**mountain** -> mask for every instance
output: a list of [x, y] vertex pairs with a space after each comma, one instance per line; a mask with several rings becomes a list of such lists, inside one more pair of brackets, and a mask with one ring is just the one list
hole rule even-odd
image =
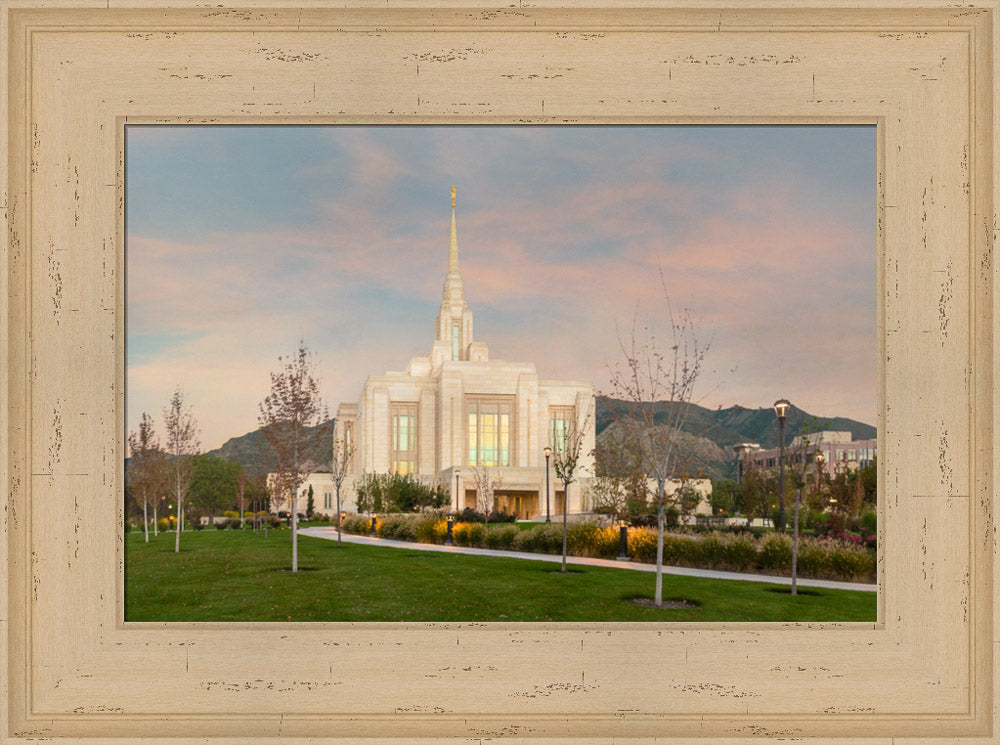
[[[731, 478], [735, 476], [735, 462], [732, 446], [744, 442], [756, 442], [766, 449], [778, 447], [778, 423], [772, 407], [753, 409], [737, 406], [721, 409], [710, 409], [693, 404], [684, 404], [689, 410], [683, 430], [687, 435], [684, 439], [685, 450], [714, 478]], [[221, 447], [208, 453], [223, 459], [240, 463], [253, 473], [264, 473], [274, 469], [274, 451], [266, 443], [261, 432], [257, 430], [229, 440]], [[829, 430], [852, 432], [852, 439], [875, 439], [876, 427], [844, 417], [819, 417], [792, 406], [786, 420], [786, 442], [790, 442], [806, 425], [808, 431]], [[614, 421], [635, 409], [635, 404], [599, 395], [596, 400], [596, 430], [599, 437]], [[668, 407], [680, 405], [661, 402], [655, 405], [654, 421], [664, 422], [667, 418]], [[321, 457], [325, 463], [331, 459], [332, 444]]]
[[[693, 404], [678, 404], [659, 402], [654, 406], [654, 422], [665, 422], [670, 407], [685, 405], [688, 409], [683, 431], [692, 437], [684, 437], [684, 449], [694, 461], [701, 464], [706, 474], [714, 478], [735, 478], [735, 460], [731, 446], [744, 442], [754, 442], [766, 449], [778, 447], [779, 427], [773, 408], [750, 409], [738, 406], [721, 409], [709, 409]], [[875, 439], [876, 427], [844, 417], [819, 417], [792, 406], [786, 418], [786, 444], [801, 431], [850, 431], [853, 439]], [[618, 418], [627, 416], [638, 407], [630, 402], [599, 396], [596, 401], [596, 427], [598, 438]]]
[[[229, 438], [220, 448], [213, 450], [207, 453], [225, 460], [240, 463], [252, 474], [262, 474], [274, 470], [276, 461], [276, 455], [273, 448], [269, 446], [264, 438], [262, 431], [258, 429], [238, 437]], [[329, 470], [329, 463], [332, 458], [332, 440], [320, 456], [322, 462], [326, 464], [326, 470]], [[329, 421], [318, 426], [330, 426]], [[316, 429], [312, 428], [310, 432]]]

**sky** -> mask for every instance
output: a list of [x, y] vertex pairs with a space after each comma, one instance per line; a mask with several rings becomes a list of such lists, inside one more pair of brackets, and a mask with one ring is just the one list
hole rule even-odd
[[667, 307], [690, 308], [699, 340], [709, 346], [693, 400], [706, 407], [767, 407], [781, 397], [819, 417], [846, 416], [874, 425], [876, 401], [875, 127], [866, 125], [324, 126], [126, 126], [126, 427], [132, 432], [145, 411], [162, 439], [163, 410], [179, 385], [199, 426], [201, 447], [207, 451], [258, 427], [259, 404], [269, 392], [269, 374], [303, 341], [314, 356], [322, 394], [332, 416], [340, 402], [356, 402], [367, 375], [404, 370], [411, 358], [429, 353], [448, 263], [452, 186], [456, 187], [459, 261], [476, 340], [488, 343], [491, 359], [536, 363], [540, 379], [590, 380], [599, 393], [610, 393], [609, 367], [621, 363], [618, 339], [638, 316], [665, 345], [669, 339]]

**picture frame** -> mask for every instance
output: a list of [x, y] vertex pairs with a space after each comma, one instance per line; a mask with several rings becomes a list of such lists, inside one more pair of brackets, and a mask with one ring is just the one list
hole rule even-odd
[[[0, 0], [0, 33], [7, 43], [0, 91], [3, 109], [4, 333], [7, 365], [0, 392], [7, 413], [2, 466], [6, 490], [0, 557], [8, 578], [0, 602], [2, 742], [94, 742], [118, 736], [148, 742], [366, 741], [652, 742], [658, 740], [722, 743], [791, 738], [820, 743], [924, 742], [987, 745], [1000, 733], [996, 509], [996, 272], [993, 262], [1000, 198], [996, 182], [998, 3], [833, 3], [797, 0], [754, 8], [652, 0], [644, 7], [618, 8], [585, 0], [501, 8], [474, 0], [377, 7], [312, 0], [278, 10], [250, 1], [209, 8], [178, 0], [95, 2]], [[123, 623], [123, 533], [124, 390], [123, 133], [126, 123], [280, 122], [368, 123], [857, 123], [878, 124], [879, 462], [879, 607], [877, 623], [629, 624], [209, 624]]]

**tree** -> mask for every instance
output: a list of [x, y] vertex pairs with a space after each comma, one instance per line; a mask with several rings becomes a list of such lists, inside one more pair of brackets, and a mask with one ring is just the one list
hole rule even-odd
[[237, 476], [237, 503], [240, 515], [240, 523], [242, 529], [244, 526], [244, 510], [248, 476], [245, 468], [241, 468]]
[[566, 573], [568, 541], [569, 484], [573, 483], [576, 477], [576, 472], [582, 452], [582, 447], [589, 416], [589, 411], [582, 424], [578, 424], [574, 419], [564, 434], [562, 443], [554, 442], [552, 458], [554, 470], [558, 479], [562, 481], [564, 486], [563, 509], [563, 538], [561, 572]]
[[130, 458], [128, 471], [132, 495], [142, 506], [145, 542], [149, 542], [148, 515], [148, 506], [151, 501], [154, 507], [154, 535], [156, 534], [155, 517], [155, 506], [165, 486], [166, 475], [164, 454], [154, 433], [152, 418], [145, 412], [141, 415], [138, 431], [128, 435]]
[[812, 442], [809, 436], [804, 432], [798, 436], [797, 441], [791, 448], [786, 450], [787, 469], [792, 478], [796, 491], [793, 526], [793, 545], [791, 573], [792, 577], [791, 594], [797, 596], [797, 566], [800, 525], [800, 513], [803, 490], [806, 484], [807, 473], [813, 466], [816, 453], [820, 451], [820, 443], [821, 435], [817, 435], [816, 441]]
[[485, 515], [485, 528], [488, 532], [489, 517], [494, 508], [496, 490], [502, 485], [502, 480], [499, 476], [497, 471], [486, 467], [474, 467], [472, 472], [476, 493], [476, 509]]
[[333, 442], [331, 465], [331, 474], [335, 490], [336, 502], [338, 547], [342, 545], [341, 497], [341, 487], [347, 475], [353, 454], [353, 446], [341, 438]]
[[635, 433], [628, 428], [622, 428], [613, 423], [603, 431], [595, 451], [595, 477], [591, 490], [594, 500], [594, 512], [608, 515], [613, 520], [631, 520], [632, 516], [645, 513], [648, 509], [648, 489], [641, 456], [641, 448], [629, 437]]
[[177, 501], [177, 525], [175, 529], [175, 552], [179, 552], [181, 526], [184, 518], [183, 506], [190, 488], [193, 475], [193, 456], [198, 452], [197, 425], [190, 411], [190, 406], [186, 406], [181, 389], [178, 385], [168, 405], [164, 410], [164, 419], [167, 439], [168, 467], [169, 478]]
[[307, 491], [307, 500], [306, 515], [307, 519], [312, 517], [315, 507], [315, 498], [313, 485], [310, 483]]
[[297, 499], [300, 486], [319, 461], [329, 433], [327, 413], [321, 402], [315, 368], [304, 342], [300, 341], [296, 354], [289, 358], [279, 357], [279, 371], [271, 373], [271, 391], [260, 405], [259, 422], [266, 441], [275, 451], [277, 466], [274, 476], [276, 491], [290, 496], [292, 540], [292, 572], [297, 572]]
[[242, 472], [242, 465], [207, 454], [200, 454], [193, 457], [194, 469], [190, 492], [191, 501], [196, 508], [209, 516], [213, 522], [216, 513], [232, 506], [237, 497], [239, 477]]
[[[644, 471], [657, 482], [656, 495], [658, 538], [654, 603], [662, 608], [662, 570], [667, 481], [674, 473], [678, 457], [678, 440], [689, 413], [696, 381], [700, 377], [705, 356], [710, 346], [699, 341], [694, 324], [693, 312], [687, 307], [675, 316], [661, 271], [671, 343], [664, 351], [647, 323], [640, 330], [637, 316], [633, 316], [631, 336], [625, 340], [619, 333], [619, 344], [623, 359], [611, 371], [611, 385], [617, 396], [635, 404], [631, 409], [634, 413], [619, 422], [631, 431], [631, 438], [641, 450]], [[664, 413], [662, 417], [656, 417], [658, 402], [665, 402], [660, 407]]]

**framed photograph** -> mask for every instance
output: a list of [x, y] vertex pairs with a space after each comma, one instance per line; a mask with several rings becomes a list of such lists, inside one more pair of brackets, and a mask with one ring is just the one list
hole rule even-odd
[[[997, 701], [998, 624], [994, 373], [997, 111], [998, 2], [834, 6], [804, 1], [753, 10], [666, 1], [626, 10], [589, 2], [501, 8], [484, 3], [378, 8], [318, 1], [277, 9], [246, 1], [206, 9], [176, 2], [45, 3], [0, 0], [3, 67], [4, 274], [3, 472], [6, 491], [0, 555], [8, 579], [0, 601], [0, 640], [8, 663], [3, 669], [2, 742], [194, 739], [215, 742], [411, 740], [545, 742], [727, 742], [791, 738], [820, 743], [924, 742], [987, 745], [1000, 731]], [[878, 493], [878, 613], [875, 623], [434, 623], [141, 623], [126, 621], [124, 610], [125, 306], [125, 128], [192, 124], [460, 125], [867, 125], [875, 129]]]

